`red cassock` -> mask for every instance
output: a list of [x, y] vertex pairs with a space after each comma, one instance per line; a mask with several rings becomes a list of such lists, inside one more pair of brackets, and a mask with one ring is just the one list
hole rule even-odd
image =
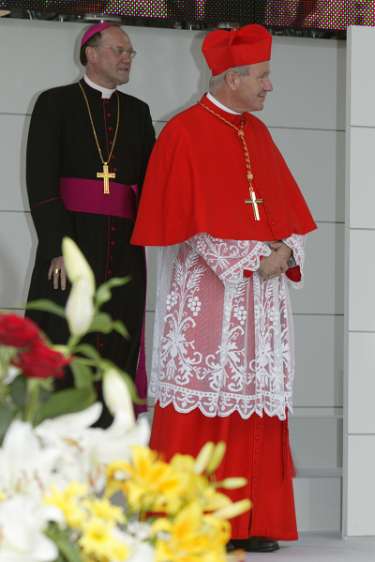
[[[169, 246], [185, 242], [196, 234], [206, 233], [219, 239], [271, 241], [284, 239], [294, 234], [303, 235], [317, 228], [305, 201], [285, 162], [265, 125], [251, 114], [233, 115], [218, 108], [206, 96], [200, 102], [172, 119], [162, 131], [152, 153], [141, 198], [136, 224], [133, 232], [132, 243], [147, 246]], [[273, 539], [296, 540], [297, 534], [292, 482], [293, 471], [288, 434], [288, 421], [274, 417], [254, 415], [244, 420], [237, 412], [226, 417], [206, 417], [197, 409], [187, 413], [178, 413], [172, 405], [162, 408], [157, 402], [150, 445], [168, 459], [177, 452], [196, 455], [206, 441], [226, 441], [227, 454], [217, 476], [221, 478], [232, 476], [245, 476], [249, 479], [247, 487], [228, 493], [235, 500], [249, 497], [253, 503], [253, 510], [232, 520], [232, 538], [243, 539], [252, 536], [265, 536]], [[220, 116], [239, 128], [242, 118], [254, 176], [253, 185], [259, 203], [260, 221], [255, 220], [252, 207], [244, 202], [249, 198], [249, 185], [247, 180], [244, 153], [240, 139], [235, 129], [223, 121]], [[212, 115], [202, 104], [214, 111], [219, 116]], [[298, 280], [298, 271], [289, 275]]]

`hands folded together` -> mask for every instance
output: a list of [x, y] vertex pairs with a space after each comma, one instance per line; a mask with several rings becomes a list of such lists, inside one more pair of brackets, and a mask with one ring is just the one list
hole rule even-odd
[[271, 278], [277, 277], [289, 270], [288, 261], [292, 255], [292, 251], [283, 241], [276, 241], [268, 244], [272, 251], [272, 252], [269, 256], [262, 259], [259, 269], [260, 276], [264, 280], [273, 279]]

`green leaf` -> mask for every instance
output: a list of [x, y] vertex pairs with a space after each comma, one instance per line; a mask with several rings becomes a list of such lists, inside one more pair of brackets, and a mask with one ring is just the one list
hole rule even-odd
[[77, 412], [87, 408], [95, 402], [96, 398], [96, 394], [93, 388], [87, 386], [80, 388], [71, 388], [56, 392], [47, 399], [41, 406], [38, 411], [36, 418], [36, 425], [47, 418], [53, 418], [62, 415]]
[[129, 277], [117, 278], [117, 277], [111, 279], [100, 286], [97, 290], [95, 298], [97, 307], [100, 308], [103, 304], [111, 299], [111, 293], [112, 293], [111, 289], [117, 287], [125, 285], [129, 282]]
[[72, 543], [69, 535], [70, 531], [67, 529], [60, 529], [56, 524], [50, 524], [45, 532], [46, 536], [52, 540], [56, 545], [59, 550], [61, 556], [58, 558], [67, 562], [83, 562], [81, 556], [79, 547], [76, 543]]
[[124, 324], [120, 321], [114, 321], [112, 324], [112, 330], [115, 331], [127, 339], [129, 338], [129, 334]]
[[27, 395], [27, 382], [26, 378], [22, 375], [18, 375], [12, 382], [9, 386], [10, 386], [10, 394], [14, 403], [18, 408], [22, 408], [25, 406]]
[[111, 316], [106, 313], [100, 312], [95, 316], [91, 325], [88, 332], [100, 332], [105, 334], [109, 334], [113, 331], [117, 332], [125, 338], [128, 338], [129, 336], [127, 329], [121, 321], [112, 321]]
[[70, 364], [70, 366], [73, 372], [75, 384], [76, 388], [93, 387], [93, 374], [91, 368], [86, 365], [81, 363], [78, 358]]
[[104, 313], [98, 313], [94, 318], [92, 323], [88, 331], [89, 332], [98, 332], [107, 334], [111, 332], [112, 330], [112, 322], [111, 318], [108, 314]]
[[10, 425], [17, 413], [17, 408], [13, 405], [2, 402], [0, 409], [0, 443], [2, 443], [4, 436]]
[[92, 346], [88, 344], [81, 344], [73, 349], [75, 354], [79, 353], [89, 358], [94, 360], [99, 361], [101, 357], [97, 350]]
[[26, 304], [26, 308], [30, 310], [37, 310], [45, 312], [49, 312], [58, 316], [65, 318], [65, 313], [64, 308], [47, 299], [42, 299], [36, 300], [30, 302]]

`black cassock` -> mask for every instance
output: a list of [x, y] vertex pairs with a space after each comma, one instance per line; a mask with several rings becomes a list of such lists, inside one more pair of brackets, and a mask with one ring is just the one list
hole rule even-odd
[[[65, 304], [69, 291], [54, 290], [48, 274], [51, 259], [62, 255], [61, 247], [63, 236], [69, 236], [76, 241], [94, 271], [98, 285], [112, 277], [130, 276], [130, 282], [123, 287], [114, 289], [112, 301], [104, 308], [113, 318], [123, 321], [130, 335], [129, 341], [114, 333], [104, 337], [100, 335], [93, 337], [91, 341], [105, 358], [110, 359], [134, 378], [139, 357], [140, 341], [144, 316], [146, 280], [144, 253], [142, 248], [129, 245], [134, 221], [123, 217], [85, 212], [73, 212], [66, 209], [60, 194], [60, 178], [81, 178], [96, 180], [96, 173], [102, 171], [102, 165], [95, 142], [88, 111], [78, 82], [71, 85], [51, 89], [42, 93], [35, 104], [30, 125], [27, 148], [27, 186], [31, 212], [38, 237], [38, 244], [28, 300], [44, 298], [51, 299], [61, 305]], [[137, 98], [119, 92], [106, 101], [99, 92], [80, 80], [86, 93], [104, 159], [108, 157], [116, 130], [118, 95], [120, 103], [120, 120], [118, 134], [110, 164], [110, 171], [116, 173], [115, 183], [136, 186], [141, 189], [149, 156], [155, 140], [154, 131], [148, 106]], [[37, 322], [53, 343], [66, 343], [68, 335], [66, 324], [63, 320], [46, 313], [30, 311], [26, 314]]]

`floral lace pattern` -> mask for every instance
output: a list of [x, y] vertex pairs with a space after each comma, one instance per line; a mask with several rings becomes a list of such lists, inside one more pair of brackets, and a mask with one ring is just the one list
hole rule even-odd
[[[287, 409], [291, 409], [294, 368], [291, 317], [288, 290], [288, 281], [285, 275], [264, 282], [257, 273], [261, 257], [269, 255], [270, 250], [266, 243], [254, 241], [237, 241], [216, 239], [206, 234], [200, 234], [176, 248], [171, 277], [164, 277], [165, 303], [157, 312], [161, 316], [155, 324], [155, 342], [150, 392], [163, 408], [172, 403], [177, 411], [187, 413], [198, 407], [205, 416], [227, 416], [236, 411], [245, 419], [256, 413], [263, 413], [285, 419]], [[290, 237], [286, 242], [293, 250], [296, 262], [302, 269], [303, 259], [303, 237]], [[244, 268], [253, 271], [253, 275], [246, 279], [243, 275]]]

